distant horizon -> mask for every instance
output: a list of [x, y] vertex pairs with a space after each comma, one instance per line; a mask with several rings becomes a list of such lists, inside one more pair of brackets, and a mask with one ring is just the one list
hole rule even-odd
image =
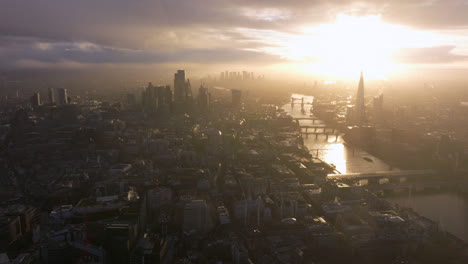
[[318, 1], [207, 0], [190, 2], [173, 0], [143, 1], [134, 2], [108, 0], [71, 2], [54, 0], [38, 1], [27, 0], [23, 1], [3, 1], [0, 10], [0, 72], [18, 71], [22, 72], [63, 71], [81, 72], [86, 71], [121, 73], [127, 71], [158, 72], [169, 72], [183, 68], [196, 75], [201, 76], [219, 71], [242, 69], [258, 71], [271, 76], [283, 75], [296, 77], [323, 76], [327, 79], [353, 79], [358, 72], [364, 70], [368, 79], [418, 78], [420, 74], [429, 79], [455, 79], [466, 82], [465, 74], [459, 75], [453, 72], [468, 70], [468, 5], [456, 0], [400, 1], [356, 1], [352, 0]]

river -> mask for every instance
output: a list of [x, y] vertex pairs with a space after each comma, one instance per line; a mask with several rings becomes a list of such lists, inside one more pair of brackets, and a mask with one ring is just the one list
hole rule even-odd
[[[441, 228], [451, 233], [468, 242], [468, 198], [459, 195], [453, 192], [444, 192], [442, 193], [419, 194], [395, 196], [387, 197], [388, 200], [401, 206], [410, 207], [422, 215], [440, 223]], [[335, 137], [331, 137], [327, 140], [325, 135], [320, 135], [316, 138], [314, 134], [307, 137], [304, 135], [304, 143], [309, 149], [312, 155], [321, 159], [328, 163], [335, 165], [337, 170], [342, 173], [369, 172], [382, 171], [396, 169], [391, 167], [382, 160], [370, 154], [363, 150], [357, 149], [353, 150], [344, 145], [343, 139], [340, 136], [335, 142]], [[292, 94], [293, 98], [304, 98], [305, 115], [302, 112], [300, 104], [296, 104], [292, 108], [290, 102], [281, 108], [294, 117], [307, 117], [311, 114], [310, 110], [313, 100], [313, 96], [306, 96], [299, 94]], [[312, 125], [312, 120], [301, 120], [299, 124], [306, 125]], [[315, 121], [315, 124], [323, 124], [323, 121]]]

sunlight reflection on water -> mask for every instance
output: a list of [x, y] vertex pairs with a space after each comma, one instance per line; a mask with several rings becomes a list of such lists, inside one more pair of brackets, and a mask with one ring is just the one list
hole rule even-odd
[[[309, 149], [314, 157], [316, 156], [328, 163], [335, 165], [337, 170], [342, 173], [363, 172], [372, 172], [385, 170], [389, 170], [390, 168], [386, 163], [364, 151], [359, 149], [351, 149], [345, 146], [342, 138], [340, 136], [336, 141], [335, 137], [329, 137], [327, 141], [326, 135], [320, 135], [316, 137], [315, 135], [311, 135], [307, 136], [304, 136], [304, 143]], [[291, 98], [295, 98], [295, 103], [292, 108], [291, 103], [286, 104], [282, 108], [292, 116], [295, 117], [308, 117], [312, 114], [310, 110], [314, 99], [313, 96], [306, 96], [299, 94], [293, 94]], [[314, 122], [311, 120], [300, 120], [300, 125], [322, 125], [325, 123], [319, 120]], [[304, 108], [305, 112], [303, 113], [301, 106], [301, 99], [304, 98]], [[368, 157], [371, 161], [363, 159]]]

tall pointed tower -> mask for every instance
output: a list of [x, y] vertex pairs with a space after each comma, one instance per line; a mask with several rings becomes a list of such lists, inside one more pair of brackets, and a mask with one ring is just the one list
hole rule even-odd
[[356, 97], [355, 107], [356, 113], [356, 125], [361, 126], [365, 125], [366, 119], [365, 109], [364, 94], [364, 80], [362, 70], [361, 72], [360, 79]]

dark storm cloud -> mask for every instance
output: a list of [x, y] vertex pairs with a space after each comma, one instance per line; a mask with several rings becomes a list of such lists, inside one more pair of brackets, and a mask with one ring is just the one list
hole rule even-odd
[[395, 55], [394, 59], [401, 63], [418, 64], [450, 63], [455, 62], [464, 61], [468, 60], [468, 56], [458, 55], [452, 52], [456, 46], [437, 46], [439, 47], [415, 48], [407, 48], [403, 49], [396, 55]]

